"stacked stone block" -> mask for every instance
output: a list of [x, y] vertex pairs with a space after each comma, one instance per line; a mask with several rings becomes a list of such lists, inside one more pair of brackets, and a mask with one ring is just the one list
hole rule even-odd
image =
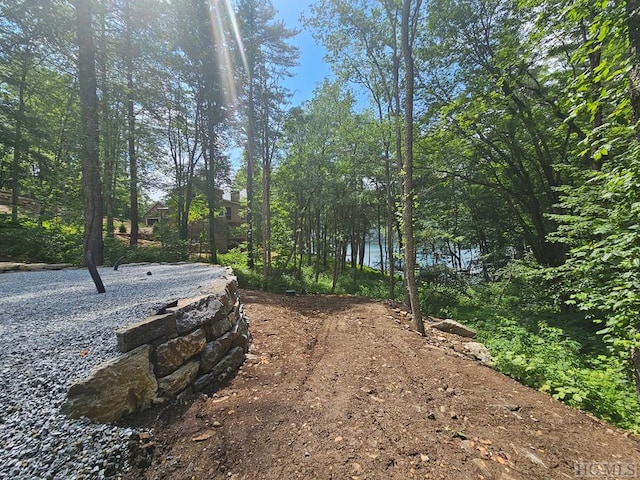
[[89, 377], [72, 384], [62, 411], [75, 419], [83, 416], [99, 422], [113, 422], [125, 415], [141, 411], [152, 405], [165, 402], [186, 391], [200, 391], [234, 373], [243, 363], [249, 346], [250, 338], [246, 316], [238, 295], [236, 277], [228, 276], [215, 282], [209, 294], [178, 301], [176, 306], [167, 308], [163, 313], [151, 316], [116, 331], [117, 344], [123, 355], [97, 367]]

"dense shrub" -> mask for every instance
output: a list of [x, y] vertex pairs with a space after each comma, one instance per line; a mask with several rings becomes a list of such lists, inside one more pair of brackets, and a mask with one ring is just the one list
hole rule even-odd
[[[574, 407], [588, 411], [623, 428], [639, 431], [640, 408], [633, 380], [630, 376], [628, 365], [608, 349], [606, 344], [590, 323], [577, 313], [552, 311], [550, 306], [554, 302], [541, 299], [534, 301], [532, 297], [534, 288], [530, 285], [527, 294], [527, 302], [522, 301], [513, 285], [490, 284], [474, 286], [469, 296], [461, 298], [456, 318], [478, 329], [478, 339], [487, 346], [493, 355], [496, 369], [527, 385], [540, 390]], [[545, 295], [543, 284], [538, 285], [538, 295]]]
[[456, 307], [458, 306], [461, 298], [465, 296], [470, 283], [467, 278], [455, 270], [445, 265], [434, 265], [421, 268], [418, 276], [419, 282], [419, 299], [421, 311], [426, 314], [443, 317], [450, 317], [455, 316]]
[[[274, 272], [270, 278], [266, 279], [262, 278], [262, 268], [258, 264], [254, 270], [247, 268], [247, 253], [241, 248], [235, 248], [226, 253], [218, 255], [220, 264], [232, 267], [237, 277], [241, 288], [260, 289], [275, 293], [284, 293], [288, 288], [301, 292], [320, 294], [327, 294], [332, 292], [332, 277], [331, 272], [321, 272], [316, 283], [314, 268], [310, 266], [302, 267], [302, 276], [298, 276], [292, 271], [286, 271]], [[385, 298], [388, 293], [388, 280], [382, 277], [380, 273], [366, 266], [363, 270], [358, 269], [354, 270], [348, 266], [344, 273], [339, 276], [334, 293], [345, 294], [352, 294], [376, 298]], [[398, 286], [397, 291], [402, 295], [401, 286]]]
[[40, 225], [30, 220], [21, 219], [16, 223], [12, 222], [9, 215], [0, 215], [0, 260], [8, 261], [80, 264], [82, 254], [82, 234], [81, 229], [73, 225], [65, 225], [55, 219], [50, 221], [44, 222]]

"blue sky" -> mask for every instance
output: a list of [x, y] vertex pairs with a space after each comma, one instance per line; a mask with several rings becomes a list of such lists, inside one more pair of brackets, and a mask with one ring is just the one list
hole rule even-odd
[[325, 77], [331, 76], [330, 67], [322, 60], [325, 52], [322, 46], [317, 44], [310, 32], [303, 28], [299, 20], [302, 13], [308, 14], [312, 0], [272, 0], [272, 4], [278, 12], [276, 18], [284, 21], [287, 27], [300, 30], [299, 35], [292, 39], [291, 43], [297, 46], [300, 51], [299, 66], [293, 71], [294, 75], [291, 79], [287, 79], [284, 83], [293, 93], [292, 105], [298, 105], [304, 101], [312, 98], [314, 88], [323, 81]]
[[[289, 42], [298, 47], [300, 52], [299, 65], [293, 69], [293, 76], [284, 80], [284, 84], [293, 94], [290, 106], [298, 106], [304, 101], [312, 99], [314, 89], [321, 84], [324, 78], [332, 76], [331, 69], [323, 60], [325, 49], [313, 39], [310, 31], [304, 29], [299, 21], [302, 13], [309, 14], [309, 7], [314, 0], [271, 0], [277, 12], [275, 19], [283, 21], [288, 28], [299, 30], [301, 32]], [[231, 160], [232, 170], [240, 168], [242, 153], [242, 148], [237, 146], [232, 148], [227, 152]]]

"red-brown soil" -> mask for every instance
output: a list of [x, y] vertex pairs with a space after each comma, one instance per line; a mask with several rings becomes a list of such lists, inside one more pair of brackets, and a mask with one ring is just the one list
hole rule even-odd
[[576, 478], [576, 464], [584, 470], [586, 462], [609, 462], [605, 468], [617, 465], [628, 475], [633, 467], [640, 477], [640, 441], [635, 437], [558, 402], [460, 354], [461, 338], [429, 329], [425, 339], [408, 329], [408, 316], [382, 302], [343, 296], [278, 296], [245, 290], [242, 295], [251, 324], [253, 343], [248, 360], [238, 375], [214, 394], [192, 397], [184, 408], [174, 407], [159, 414], [147, 445], [153, 452], [153, 462], [144, 474], [146, 479], [404, 479], [409, 478], [436, 479], [519, 480]]

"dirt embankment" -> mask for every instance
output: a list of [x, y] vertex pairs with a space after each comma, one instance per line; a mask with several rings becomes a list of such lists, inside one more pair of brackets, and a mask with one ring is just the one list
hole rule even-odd
[[425, 340], [408, 329], [406, 317], [383, 303], [348, 297], [312, 296], [284, 297], [255, 292], [243, 292], [254, 341], [249, 359], [238, 376], [212, 396], [202, 395], [182, 410], [173, 409], [160, 415], [149, 442], [154, 458], [144, 477], [148, 479], [390, 479], [395, 478], [504, 480], [557, 479], [575, 478], [577, 474], [608, 468], [608, 478], [628, 478], [632, 468], [640, 476], [640, 440], [524, 386], [458, 353], [459, 338], [431, 330]]

